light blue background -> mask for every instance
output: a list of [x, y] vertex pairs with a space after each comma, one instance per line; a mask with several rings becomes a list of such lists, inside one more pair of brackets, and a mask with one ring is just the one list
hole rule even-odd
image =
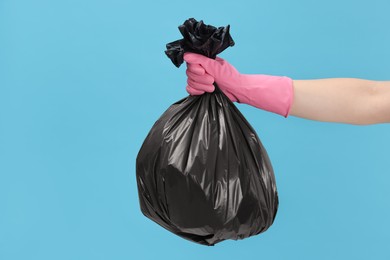
[[311, 121], [291, 116], [287, 118], [244, 105], [237, 106], [257, 131], [272, 160], [279, 190], [280, 206], [274, 225], [265, 233], [245, 240], [224, 242], [212, 247], [201, 246], [173, 235], [142, 215], [139, 208], [135, 177], [135, 158], [144, 139], [155, 121], [171, 104], [185, 96], [185, 65], [178, 70], [164, 54], [165, 44], [181, 37], [177, 27], [190, 17], [218, 26], [231, 25], [231, 33], [237, 45], [221, 54], [242, 72], [284, 75], [297, 79], [351, 77], [390, 81], [390, 4], [389, 0], [357, 1], [328, 0], [324, 1], [169, 1], [60, 1], [38, 0], [32, 1], [0, 0], [0, 260], [23, 259], [84, 259], [284, 259], [390, 259], [390, 167], [389, 162], [390, 124], [359, 126]]

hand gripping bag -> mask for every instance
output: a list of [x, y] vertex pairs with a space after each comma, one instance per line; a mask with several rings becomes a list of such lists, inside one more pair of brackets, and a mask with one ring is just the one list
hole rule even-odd
[[[198, 96], [189, 96], [171, 105], [155, 123], [143, 143], [136, 160], [136, 178], [141, 211], [147, 217], [171, 232], [185, 239], [204, 245], [212, 246], [219, 242], [229, 239], [237, 240], [256, 235], [267, 230], [272, 224], [276, 215], [278, 206], [278, 196], [273, 169], [267, 153], [255, 131], [236, 107], [215, 84], [215, 91]], [[234, 43], [229, 33], [229, 26], [217, 28], [191, 18], [178, 27], [184, 38], [167, 44], [166, 54], [178, 68], [183, 62], [183, 54], [188, 51], [205, 55], [212, 58]]]

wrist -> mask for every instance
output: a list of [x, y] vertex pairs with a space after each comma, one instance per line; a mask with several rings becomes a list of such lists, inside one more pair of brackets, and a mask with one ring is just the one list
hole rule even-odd
[[238, 101], [239, 103], [243, 103], [254, 106], [258, 108], [282, 115], [287, 118], [290, 111], [293, 100], [293, 81], [291, 78], [284, 76], [278, 76], [259, 74], [240, 74], [239, 81], [239, 93], [237, 93]]

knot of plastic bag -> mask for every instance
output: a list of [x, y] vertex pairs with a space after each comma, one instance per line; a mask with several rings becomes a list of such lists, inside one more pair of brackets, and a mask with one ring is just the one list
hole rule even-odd
[[167, 49], [165, 52], [177, 68], [184, 62], [183, 56], [185, 52], [191, 52], [201, 54], [214, 59], [220, 53], [230, 46], [234, 46], [234, 42], [230, 34], [230, 25], [223, 27], [217, 27], [210, 25], [206, 25], [202, 20], [198, 21], [193, 18], [188, 18], [183, 24], [178, 27], [184, 39], [176, 40], [165, 45]]

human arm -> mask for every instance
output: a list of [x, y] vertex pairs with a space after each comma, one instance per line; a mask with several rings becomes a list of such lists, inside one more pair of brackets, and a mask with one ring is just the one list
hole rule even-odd
[[390, 123], [390, 81], [376, 81], [353, 78], [337, 78], [302, 80], [292, 80], [292, 78], [259, 74], [252, 75], [239, 73], [233, 66], [226, 61], [218, 57], [214, 60], [197, 54], [185, 53], [184, 58], [187, 63], [187, 73], [188, 79], [187, 91], [192, 95], [199, 95], [205, 92], [214, 92], [213, 82], [217, 83], [221, 90], [234, 102], [245, 103], [287, 117], [291, 115], [312, 120], [362, 125], [382, 123]]
[[293, 80], [294, 90], [294, 98], [289, 115], [295, 116], [312, 120], [328, 122], [334, 122], [358, 125], [365, 125], [383, 123], [390, 123], [390, 81], [377, 81], [355, 78], [326, 78], [324, 79], [298, 80]]

